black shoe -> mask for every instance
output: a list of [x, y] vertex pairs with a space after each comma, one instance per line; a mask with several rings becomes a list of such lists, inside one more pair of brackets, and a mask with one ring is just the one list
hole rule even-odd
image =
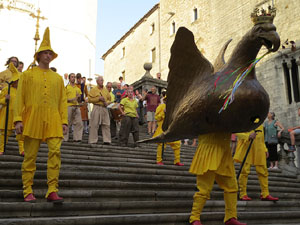
[[111, 145], [111, 143], [109, 142], [103, 142], [103, 145]]
[[137, 143], [134, 143], [133, 147], [136, 148], [136, 147], [140, 147], [141, 146]]

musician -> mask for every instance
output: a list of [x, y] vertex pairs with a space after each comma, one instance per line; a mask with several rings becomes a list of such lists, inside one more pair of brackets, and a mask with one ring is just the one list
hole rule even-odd
[[108, 111], [107, 107], [111, 102], [111, 97], [107, 89], [103, 86], [104, 81], [103, 77], [99, 76], [96, 81], [97, 82], [97, 86], [92, 88], [88, 95], [88, 101], [89, 103], [93, 103], [93, 109], [91, 113], [90, 124], [89, 143], [92, 144], [96, 144], [98, 140], [98, 131], [99, 125], [101, 125], [102, 131], [103, 140], [103, 144], [108, 145], [112, 144], [111, 143], [110, 124], [110, 120]]
[[84, 131], [87, 135], [88, 133], [88, 109], [87, 105], [88, 101], [88, 91], [87, 86], [85, 83], [85, 78], [84, 80], [80, 73], [77, 73], [76, 76], [76, 86], [81, 90], [81, 94], [79, 102], [80, 104], [81, 118], [83, 123], [84, 129]]
[[[69, 77], [69, 83], [66, 87], [66, 91], [68, 107], [68, 125], [70, 128], [73, 124], [73, 140], [76, 142], [82, 142], [83, 126], [81, 115], [80, 106], [79, 104], [82, 92], [81, 91], [75, 84], [75, 74], [70, 72]], [[66, 132], [68, 133], [64, 135], [64, 141], [68, 141], [69, 139], [69, 132]]]
[[128, 96], [122, 99], [120, 103], [119, 109], [124, 117], [121, 122], [120, 135], [120, 142], [121, 146], [127, 146], [130, 132], [133, 134], [134, 143], [134, 147], [138, 146], [136, 142], [139, 140], [139, 133], [138, 116], [137, 112], [138, 104], [136, 100], [133, 95], [134, 93], [133, 88], [134, 87], [130, 86], [127, 91]]
[[279, 198], [273, 197], [269, 194], [268, 181], [268, 172], [266, 164], [266, 159], [268, 156], [268, 151], [265, 145], [264, 140], [264, 132], [263, 125], [261, 125], [255, 130], [259, 132], [252, 131], [247, 133], [237, 133], [238, 141], [234, 158], [236, 162], [242, 163], [251, 140], [253, 140], [253, 142], [250, 150], [244, 165], [242, 169], [239, 181], [240, 197], [239, 195], [240, 200], [244, 201], [248, 201], [252, 200], [247, 194], [247, 183], [251, 165], [255, 165], [256, 171], [259, 181], [261, 189], [261, 194], [260, 199], [263, 201], [277, 201]]

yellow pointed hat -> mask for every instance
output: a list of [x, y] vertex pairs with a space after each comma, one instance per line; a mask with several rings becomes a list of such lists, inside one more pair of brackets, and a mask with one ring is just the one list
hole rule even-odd
[[19, 80], [20, 76], [20, 74], [18, 70], [16, 68], [12, 62], [10, 62], [8, 69], [10, 70], [12, 74], [12, 79], [11, 77], [10, 82], [13, 82]]
[[54, 54], [53, 58], [52, 60], [56, 58], [58, 56], [51, 47], [50, 38], [50, 31], [48, 26], [45, 30], [44, 34], [43, 39], [38, 50], [37, 51], [34, 56], [35, 61], [36, 60], [37, 54], [40, 52], [48, 50], [52, 51]]

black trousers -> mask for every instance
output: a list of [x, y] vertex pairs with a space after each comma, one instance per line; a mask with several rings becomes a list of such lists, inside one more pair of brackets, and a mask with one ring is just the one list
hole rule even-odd
[[121, 123], [120, 134], [120, 144], [124, 144], [127, 145], [129, 137], [129, 134], [132, 133], [134, 141], [135, 142], [137, 142], [139, 139], [139, 121], [137, 117], [132, 117], [126, 116], [122, 119]]

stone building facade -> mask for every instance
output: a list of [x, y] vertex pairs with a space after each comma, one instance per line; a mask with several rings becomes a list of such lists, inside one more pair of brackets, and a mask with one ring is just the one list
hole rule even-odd
[[[160, 0], [160, 3], [156, 5], [132, 28], [113, 46], [102, 56], [104, 63], [104, 75], [107, 80], [117, 80], [120, 75], [125, 74], [125, 79], [127, 83], [132, 83], [142, 77], [144, 73], [143, 68], [143, 64], [150, 61], [155, 48], [155, 59], [153, 63], [152, 75], [160, 71], [162, 75], [162, 79], [166, 80], [168, 75], [168, 63], [170, 56], [170, 48], [174, 40], [175, 34], [177, 30], [180, 26], [184, 26], [191, 30], [194, 34], [196, 43], [199, 49], [209, 61], [213, 64], [215, 59], [224, 43], [231, 38], [233, 39], [229, 46], [225, 55], [225, 59], [228, 59], [233, 49], [246, 32], [253, 26], [250, 15], [255, 7], [265, 7], [274, 4], [277, 9], [277, 14], [274, 21], [282, 41], [289, 40], [288, 42], [292, 40], [296, 42], [296, 46], [300, 46], [300, 31], [299, 27], [300, 23], [300, 5], [298, 0], [228, 0], [224, 1], [216, 0], [208, 0], [204, 1], [194, 0]], [[291, 42], [283, 49], [281, 48], [279, 52], [271, 54], [264, 58], [256, 67], [258, 79], [266, 89], [270, 96], [271, 107], [270, 110], [275, 112], [278, 119], [283, 123], [285, 127], [300, 125], [300, 118], [297, 114], [297, 108], [300, 107], [299, 80], [300, 48], [291, 50]], [[266, 53], [266, 49], [263, 47], [260, 54]], [[125, 47], [125, 55], [122, 54]]]

